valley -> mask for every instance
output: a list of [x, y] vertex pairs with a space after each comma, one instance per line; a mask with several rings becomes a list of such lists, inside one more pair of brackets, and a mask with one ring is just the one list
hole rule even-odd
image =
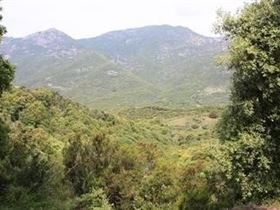
[[[201, 210], [280, 210], [280, 139], [280, 0], [258, 0], [245, 4], [234, 13], [218, 10], [214, 31], [221, 37], [210, 37], [199, 34], [187, 27], [167, 25], [146, 25], [134, 23], [135, 28], [111, 31], [94, 37], [76, 39], [55, 28], [40, 31], [18, 38], [5, 36], [7, 29], [0, 24], [0, 135], [0, 210]], [[222, 2], [203, 1], [203, 6], [197, 1], [190, 1], [188, 6], [176, 1], [169, 4], [135, 3], [117, 3], [98, 1], [97, 12], [105, 21], [94, 22], [94, 1], [81, 1], [72, 5], [70, 1], [24, 2], [25, 10], [14, 10], [19, 2], [7, 1], [21, 24], [20, 34], [31, 33], [28, 27], [41, 28], [49, 24], [50, 20], [57, 14], [65, 30], [70, 23], [73, 31], [74, 23], [68, 20], [74, 16], [80, 27], [74, 29], [80, 33], [82, 25], [104, 32], [103, 25], [113, 30], [135, 16], [140, 12], [140, 19], [150, 16], [150, 24], [157, 23], [157, 19], [163, 15], [177, 22], [194, 17], [206, 31], [206, 21]], [[33, 11], [41, 8], [41, 12], [52, 9], [44, 14], [48, 19], [35, 22]], [[32, 13], [32, 18], [25, 22], [26, 28], [22, 28], [21, 18], [29, 15], [28, 11]], [[233, 7], [237, 1], [223, 1], [225, 6]], [[53, 7], [63, 6], [63, 10], [52, 11]], [[91, 21], [87, 26], [84, 21]]]
[[212, 154], [219, 145], [216, 126], [228, 101], [230, 74], [214, 63], [216, 56], [226, 51], [226, 43], [223, 39], [206, 37], [198, 34], [187, 28], [162, 25], [110, 32], [98, 37], [77, 40], [54, 28], [19, 38], [5, 37], [0, 48], [0, 52], [16, 66], [14, 86], [2, 95], [0, 103], [0, 129], [4, 147], [5, 160], [0, 158], [0, 167], [12, 169], [0, 173], [0, 184], [5, 190], [1, 199], [0, 209], [11, 210], [24, 208], [29, 209], [40, 208], [47, 209], [84, 210], [139, 209], [179, 209], [181, 205], [196, 205], [192, 197], [197, 190], [202, 192], [207, 188], [206, 176], [199, 176], [212, 167], [214, 163], [210, 161]]
[[[197, 174], [202, 173], [204, 166], [210, 166], [208, 157], [210, 153], [218, 144], [215, 128], [216, 122], [221, 117], [222, 108], [210, 107], [191, 109], [175, 109], [155, 107], [133, 108], [121, 110], [113, 114], [98, 110], [93, 110], [64, 98], [58, 94], [45, 89], [30, 90], [25, 88], [14, 88], [2, 96], [0, 103], [1, 114], [0, 118], [5, 119], [5, 123], [1, 122], [2, 135], [9, 134], [9, 141], [1, 151], [7, 152], [6, 159], [1, 161], [2, 167], [11, 167], [11, 171], [4, 171], [0, 173], [6, 195], [0, 204], [0, 209], [21, 209], [23, 205], [27, 209], [38, 207], [49, 209], [75, 209], [84, 204], [86, 210], [91, 206], [106, 209], [133, 209], [135, 205], [147, 210], [151, 207], [159, 209], [177, 209], [178, 203], [183, 202], [181, 196], [189, 185], [202, 183], [205, 178], [194, 177], [186, 181], [186, 176], [195, 166], [193, 173]], [[31, 173], [31, 177], [18, 177]], [[98, 191], [90, 191], [92, 185]], [[85, 198], [77, 197], [81, 192]], [[41, 174], [45, 169], [49, 173]], [[36, 170], [31, 167], [36, 163]], [[108, 197], [111, 204], [106, 203]], [[154, 193], [154, 188], [159, 189]], [[61, 193], [59, 188], [64, 189]], [[53, 189], [56, 194], [52, 195]], [[16, 197], [20, 197], [15, 201]]]

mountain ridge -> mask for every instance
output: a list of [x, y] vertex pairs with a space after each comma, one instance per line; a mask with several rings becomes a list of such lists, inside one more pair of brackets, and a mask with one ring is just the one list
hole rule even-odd
[[24, 38], [37, 33], [42, 33], [50, 31], [55, 31], [59, 33], [62, 33], [70, 37], [75, 40], [89, 39], [105, 35], [109, 33], [122, 32], [126, 31], [142, 29], [142, 28], [161, 27], [167, 27], [183, 29], [188, 30], [193, 33], [195, 33], [195, 34], [206, 38], [223, 39], [223, 37], [219, 37], [204, 35], [197, 32], [196, 32], [188, 27], [184, 26], [177, 25], [163, 24], [158, 24], [160, 25], [154, 24], [156, 25], [150, 25], [135, 27], [120, 29], [111, 30], [106, 32], [104, 32], [98, 35], [94, 35], [85, 37], [75, 38], [70, 35], [62, 30], [58, 29], [60, 28], [53, 27], [47, 28], [43, 30], [39, 30], [34, 32], [32, 32], [26, 35], [18, 37], [10, 36], [4, 36], [4, 38], [10, 38], [15, 39]]
[[161, 25], [159, 26], [150, 26], [110, 32], [96, 37], [84, 39], [75, 39], [61, 31], [54, 28], [32, 34], [22, 38], [5, 38], [0, 49], [1, 53], [10, 57], [12, 62], [16, 64], [18, 68], [16, 78], [16, 84], [33, 88], [37, 87], [46, 86], [87, 105], [100, 107], [145, 106], [151, 104], [165, 106], [183, 106], [218, 103], [227, 99], [227, 83], [229, 75], [220, 71], [218, 67], [214, 65], [213, 60], [215, 56], [225, 51], [227, 42], [220, 38], [213, 38], [200, 35], [190, 29], [178, 26]]

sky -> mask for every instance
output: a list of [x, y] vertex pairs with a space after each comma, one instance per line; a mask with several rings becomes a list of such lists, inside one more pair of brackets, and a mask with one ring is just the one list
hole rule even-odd
[[250, 2], [253, 0], [2, 0], [3, 14], [3, 20], [2, 24], [6, 26], [8, 30], [8, 36], [18, 37], [22, 37], [38, 31], [42, 31], [51, 28], [55, 28], [64, 32], [75, 38], [93, 37], [109, 31], [146, 26], [147, 25], [156, 25], [167, 24], [177, 26], [185, 26], [201, 34], [208, 36], [214, 36], [212, 31], [214, 23], [216, 19], [216, 10], [221, 9], [233, 12], [242, 7], [246, 2]]

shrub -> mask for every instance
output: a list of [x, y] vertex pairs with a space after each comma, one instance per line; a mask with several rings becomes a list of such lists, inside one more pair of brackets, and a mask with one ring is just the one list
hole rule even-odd
[[216, 112], [213, 111], [209, 113], [208, 117], [212, 119], [217, 119], [219, 116], [217, 112]]
[[103, 191], [102, 189], [95, 190], [93, 189], [88, 193], [83, 195], [77, 199], [76, 200], [73, 210], [112, 210], [112, 207], [107, 200], [106, 196]]
[[190, 126], [192, 127], [190, 128], [194, 129], [198, 129], [200, 126], [198, 124], [194, 124]]
[[274, 170], [271, 166], [272, 160], [270, 156], [269, 148], [264, 139], [257, 134], [245, 134], [247, 133], [241, 135], [237, 141], [228, 143], [224, 145], [220, 153], [216, 154], [216, 159], [218, 162], [219, 167], [213, 176], [216, 184], [218, 194], [221, 202], [225, 199], [229, 205], [233, 205], [239, 202], [245, 203], [252, 202], [258, 203], [264, 199], [273, 197], [279, 194], [280, 184], [279, 180], [273, 178]]

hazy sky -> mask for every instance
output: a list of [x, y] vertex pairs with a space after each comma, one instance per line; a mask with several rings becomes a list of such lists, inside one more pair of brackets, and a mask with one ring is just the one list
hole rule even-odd
[[65, 32], [75, 38], [88, 37], [95, 36], [113, 30], [123, 29], [148, 25], [154, 25], [165, 24], [186, 26], [199, 33], [206, 35], [212, 35], [212, 26], [215, 21], [217, 9], [221, 8], [227, 11], [234, 11], [242, 6], [245, 2], [249, 2], [252, 0], [2, 0], [3, 12], [4, 19], [3, 23], [9, 31], [8, 36], [20, 37], [38, 31], [54, 27]]

